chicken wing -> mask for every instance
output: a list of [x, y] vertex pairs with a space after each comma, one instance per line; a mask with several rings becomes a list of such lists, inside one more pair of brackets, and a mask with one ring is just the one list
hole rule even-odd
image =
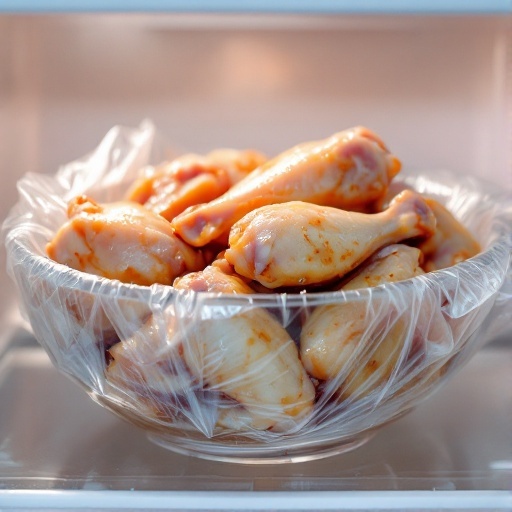
[[408, 238], [431, 235], [435, 227], [434, 215], [421, 196], [409, 191], [405, 191], [395, 198], [387, 210], [378, 214], [363, 214], [314, 205], [298, 201], [262, 207], [248, 214], [234, 225], [229, 236], [229, 247], [225, 253], [225, 257], [241, 275], [257, 281], [268, 288], [287, 286], [298, 286], [325, 283], [343, 276], [355, 268], [379, 248]]
[[210, 265], [198, 272], [192, 272], [176, 279], [173, 284], [176, 289], [191, 290], [195, 292], [223, 293], [228, 294], [250, 294], [255, 292], [246, 281], [240, 276], [235, 273], [231, 265], [225, 259], [221, 258], [216, 260]]
[[424, 273], [421, 264], [423, 260], [423, 255], [419, 249], [400, 244], [392, 244], [382, 249], [375, 254], [358, 269], [343, 286], [339, 288], [345, 291], [377, 286], [381, 284], [405, 280]]
[[190, 206], [210, 201], [218, 197], [243, 178], [251, 171], [266, 161], [266, 157], [257, 151], [251, 150], [220, 149], [211, 152], [205, 156], [193, 154], [187, 154], [161, 166], [146, 168], [143, 176], [135, 182], [126, 194], [126, 199], [137, 202], [170, 221], [177, 215]]
[[324, 140], [297, 146], [262, 165], [220, 197], [208, 203], [189, 208], [173, 220], [173, 225], [179, 235], [191, 245], [202, 246], [226, 233], [232, 225], [250, 211], [262, 206], [296, 200], [354, 210], [359, 210], [384, 194], [391, 179], [399, 172], [401, 164], [398, 159], [389, 152], [381, 140], [368, 129], [358, 127], [340, 132]]
[[[105, 374], [108, 383], [114, 387], [114, 391], [124, 400], [132, 400], [136, 408], [143, 409], [145, 415], [157, 421], [174, 421], [184, 414], [197, 414], [201, 407], [197, 402], [196, 391], [200, 389], [197, 380], [188, 368], [183, 357], [183, 341], [186, 331], [189, 327], [185, 321], [177, 320], [174, 308], [166, 308], [157, 315], [151, 315], [137, 331], [127, 333], [120, 342], [111, 347], [108, 353], [108, 363]], [[252, 293], [252, 289], [233, 274], [230, 264], [220, 259], [200, 272], [194, 272], [175, 280], [176, 289], [234, 294]], [[225, 416], [234, 428], [235, 420], [232, 415], [219, 411], [219, 416]], [[240, 427], [247, 422], [247, 418], [242, 415], [236, 424]]]
[[478, 254], [481, 250], [481, 246], [470, 233], [454, 216], [448, 209], [434, 199], [428, 198], [425, 200], [434, 213], [437, 223], [436, 229], [434, 235], [421, 243], [419, 246], [425, 257], [424, 269], [428, 272], [445, 268], [456, 264]]
[[[436, 230], [432, 236], [422, 241], [419, 246], [425, 257], [423, 267], [428, 272], [449, 267], [476, 255], [481, 251], [481, 246], [467, 229], [455, 217], [447, 208], [433, 198], [426, 197], [425, 200], [433, 212], [436, 218]], [[373, 204], [375, 211], [383, 211], [394, 197], [404, 190], [411, 189], [405, 183], [393, 182], [384, 196]]]
[[46, 248], [48, 256], [55, 261], [75, 269], [108, 278], [141, 285], [150, 285], [156, 283], [171, 284], [176, 277], [187, 271], [194, 271], [205, 267], [205, 259], [201, 251], [189, 246], [177, 237], [168, 221], [135, 203], [121, 202], [101, 205], [83, 195], [71, 201], [68, 208], [68, 222], [63, 225]]
[[[303, 326], [300, 341], [301, 360], [309, 374], [317, 378], [324, 380], [342, 377], [341, 382], [337, 382], [344, 398], [354, 395], [363, 396], [388, 379], [399, 360], [408, 333], [405, 323], [392, 307], [379, 309], [377, 298], [370, 303], [364, 299], [349, 302], [320, 306], [315, 309]], [[392, 245], [381, 250], [369, 259], [354, 278], [343, 286], [341, 290], [354, 290], [407, 279], [423, 273], [420, 264], [421, 254], [418, 249], [402, 245]]]
[[[237, 401], [244, 409], [239, 422], [249, 421], [246, 427], [261, 430], [270, 428], [275, 431], [286, 431], [292, 429], [304, 419], [312, 409], [315, 396], [315, 389], [300, 361], [295, 343], [273, 316], [264, 309], [248, 305], [239, 307], [237, 311], [223, 309], [219, 303], [220, 311], [217, 318], [214, 311], [204, 313], [212, 318], [205, 317], [188, 330], [183, 345], [183, 354], [188, 367], [197, 380], [211, 391], [222, 393]], [[251, 293], [251, 288], [238, 277], [225, 273], [222, 269], [224, 262], [208, 267], [202, 272], [187, 275], [175, 282], [175, 288], [227, 293]], [[219, 423], [233, 428], [233, 415], [228, 413], [219, 416]]]

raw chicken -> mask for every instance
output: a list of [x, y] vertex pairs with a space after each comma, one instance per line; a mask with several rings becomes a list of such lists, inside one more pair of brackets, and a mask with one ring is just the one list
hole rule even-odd
[[[174, 308], [166, 308], [157, 315], [151, 315], [138, 331], [126, 334], [122, 341], [111, 347], [108, 353], [109, 363], [106, 370], [106, 379], [125, 400], [133, 400], [144, 409], [146, 416], [161, 420], [175, 420], [179, 412], [187, 414], [190, 409], [198, 410], [197, 399], [195, 392], [199, 389], [197, 380], [190, 372], [184, 360], [182, 343], [188, 327], [184, 320], [177, 321]], [[201, 272], [194, 272], [176, 280], [176, 288], [185, 290], [219, 292], [232, 294], [253, 292], [241, 279], [233, 275], [231, 267], [225, 260], [218, 260]], [[245, 411], [240, 411], [242, 415], [235, 425], [242, 428]], [[230, 421], [231, 414], [219, 413]], [[177, 297], [175, 304], [180, 301]], [[247, 427], [247, 417], [245, 421]]]
[[161, 166], [146, 169], [145, 174], [134, 183], [126, 195], [127, 200], [138, 202], [157, 214], [161, 215], [169, 221], [190, 206], [210, 201], [221, 195], [243, 178], [251, 171], [266, 161], [266, 156], [256, 151], [252, 150], [218, 149], [204, 156], [193, 154], [187, 154]]
[[154, 283], [171, 284], [176, 277], [188, 271], [193, 271], [203, 268], [206, 263], [202, 252], [189, 246], [177, 237], [169, 222], [154, 213], [135, 203], [121, 202], [101, 205], [83, 195], [71, 201], [68, 208], [68, 222], [63, 225], [46, 248], [48, 256], [55, 261], [75, 269], [108, 278], [141, 285], [150, 285]]
[[405, 183], [394, 180], [390, 184], [385, 194], [383, 195], [370, 205], [366, 213], [378, 213], [383, 211], [387, 209], [392, 201], [397, 195], [406, 190], [416, 191]]
[[[433, 198], [426, 197], [425, 200], [433, 212], [436, 218], [436, 229], [434, 235], [422, 241], [419, 247], [423, 252], [425, 261], [422, 265], [426, 272], [433, 271], [449, 267], [476, 255], [481, 251], [481, 246], [467, 229], [455, 217], [447, 208]], [[404, 190], [411, 189], [405, 183], [397, 182], [392, 182], [389, 187], [387, 193], [373, 204], [374, 211], [383, 211], [394, 197]]]
[[[406, 320], [402, 319], [391, 303], [380, 303], [378, 296], [371, 299], [354, 299], [348, 302], [318, 306], [303, 325], [300, 341], [301, 360], [309, 374], [321, 380], [338, 379], [335, 383], [344, 398], [355, 395], [363, 396], [388, 380], [403, 355], [405, 341], [409, 335]], [[393, 245], [383, 249], [370, 258], [355, 277], [341, 288], [345, 291], [359, 289], [406, 279], [423, 274], [420, 265], [421, 254], [418, 249], [402, 245]]]
[[424, 273], [420, 265], [423, 260], [423, 255], [419, 249], [400, 244], [392, 244], [380, 250], [361, 266], [340, 289], [347, 291], [377, 286], [386, 283], [405, 280]]
[[191, 245], [202, 246], [226, 233], [233, 224], [249, 212], [261, 206], [297, 200], [358, 211], [377, 199], [386, 192], [389, 182], [399, 172], [401, 165], [399, 160], [389, 152], [381, 140], [366, 128], [358, 127], [337, 133], [325, 140], [299, 145], [269, 161], [255, 170], [223, 195], [209, 203], [189, 208], [173, 220], [173, 225], [179, 235]]
[[231, 265], [225, 259], [221, 258], [216, 260], [202, 271], [189, 273], [182, 277], [178, 278], [174, 281], [174, 287], [178, 289], [191, 290], [197, 292], [224, 293], [231, 294], [250, 294], [255, 292], [246, 282], [241, 276], [237, 275]]
[[454, 217], [452, 213], [441, 204], [433, 199], [428, 198], [425, 200], [434, 213], [437, 223], [435, 232], [433, 236], [422, 242], [419, 246], [425, 257], [424, 269], [428, 272], [441, 269], [452, 266], [477, 254], [481, 251], [481, 246], [464, 226]]
[[[106, 380], [124, 393], [134, 393], [138, 400], [143, 400], [148, 408], [153, 411], [153, 415], [159, 417], [171, 416], [175, 415], [175, 409], [171, 406], [182, 400], [193, 387], [193, 378], [188, 372], [180, 354], [179, 345], [180, 336], [175, 336], [175, 321], [173, 316], [164, 312], [160, 320], [152, 315], [139, 330], [127, 338], [111, 347], [109, 351], [109, 363], [106, 370]], [[169, 412], [165, 414], [166, 407]]]
[[413, 237], [430, 236], [436, 227], [434, 215], [422, 197], [410, 191], [405, 191], [396, 197], [386, 211], [378, 214], [363, 214], [314, 205], [298, 201], [262, 207], [248, 214], [233, 226], [229, 239], [229, 248], [225, 253], [225, 257], [241, 275], [257, 281], [268, 288], [316, 284], [330, 281], [343, 276], [355, 268], [374, 252], [383, 246]]
[[[232, 302], [227, 309], [219, 303], [211, 310], [205, 309], [200, 321], [187, 331], [183, 346], [183, 355], [189, 369], [199, 382], [210, 391], [224, 394], [238, 402], [244, 408], [237, 421], [234, 414], [224, 411], [219, 418], [219, 424], [232, 428], [250, 428], [260, 430], [291, 431], [312, 411], [315, 395], [315, 389], [300, 361], [295, 343], [272, 315], [262, 308], [242, 303], [236, 310]], [[236, 276], [224, 273], [225, 261], [208, 267], [202, 272], [187, 275], [175, 282], [175, 288], [227, 293], [251, 293], [251, 288]]]

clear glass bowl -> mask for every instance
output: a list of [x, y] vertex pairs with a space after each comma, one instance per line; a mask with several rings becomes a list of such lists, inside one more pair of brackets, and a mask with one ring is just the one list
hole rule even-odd
[[[447, 173], [405, 174], [399, 178], [417, 190], [443, 202], [477, 237], [485, 249], [479, 255], [447, 269], [423, 275], [408, 280], [357, 291], [290, 294], [225, 295], [177, 291], [170, 286], [155, 285], [148, 287], [129, 285], [76, 271], [52, 261], [44, 254], [44, 247], [64, 220], [67, 198], [92, 189], [86, 180], [91, 167], [71, 165], [55, 177], [28, 175], [19, 183], [20, 201], [4, 224], [9, 272], [19, 291], [21, 306], [37, 338], [59, 370], [71, 377], [98, 403], [143, 429], [154, 442], [174, 451], [217, 460], [257, 463], [303, 461], [333, 455], [360, 446], [385, 424], [405, 414], [442, 385], [444, 381], [461, 368], [470, 356], [504, 327], [510, 314], [512, 283], [510, 260], [512, 241], [512, 197], [487, 184]], [[365, 330], [359, 345], [335, 378], [325, 382], [312, 381], [316, 388], [313, 406], [283, 429], [255, 428], [245, 409], [219, 389], [191, 374], [182, 357], [184, 347], [198, 330], [221, 332], [228, 323], [257, 312], [277, 323], [287, 334], [290, 343], [298, 345], [304, 323], [315, 308], [330, 305], [358, 308], [364, 316]], [[121, 340], [131, 347], [132, 369], [122, 382], [110, 376], [111, 358], [107, 350]], [[126, 181], [126, 172], [116, 181], [113, 177], [120, 167], [104, 165], [99, 181], [93, 181], [98, 200], [115, 198]], [[399, 331], [392, 360], [385, 373], [374, 372], [362, 380], [362, 373], [380, 347]], [[244, 385], [273, 360], [268, 357], [232, 379]], [[339, 388], [352, 380], [359, 383], [348, 396], [340, 396]], [[157, 335], [146, 327], [149, 319], [160, 327]], [[109, 156], [119, 146], [119, 137], [111, 143]]]

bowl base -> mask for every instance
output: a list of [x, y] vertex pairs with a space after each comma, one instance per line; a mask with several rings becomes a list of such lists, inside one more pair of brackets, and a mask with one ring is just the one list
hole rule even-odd
[[189, 442], [185, 439], [167, 435], [148, 433], [148, 437], [150, 441], [166, 449], [182, 455], [192, 456], [208, 460], [244, 464], [280, 464], [308, 462], [338, 455], [351, 451], [363, 445], [371, 439], [376, 433], [370, 431], [346, 440], [340, 440], [327, 446], [299, 446], [291, 448], [270, 445], [254, 447], [239, 445], [225, 445], [220, 442], [212, 447], [212, 443], [199, 443], [195, 440]]

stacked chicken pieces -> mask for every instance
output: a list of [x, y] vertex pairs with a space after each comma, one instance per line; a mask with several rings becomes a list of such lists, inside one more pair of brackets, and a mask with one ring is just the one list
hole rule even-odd
[[[99, 204], [89, 197], [79, 196], [68, 205], [68, 221], [46, 247], [49, 257], [72, 268], [122, 282], [146, 286], [157, 283], [171, 286], [181, 295], [208, 292], [219, 296], [300, 293], [306, 295], [364, 289], [407, 279], [456, 264], [480, 252], [479, 244], [443, 205], [393, 181], [402, 166], [377, 135], [365, 128], [358, 127], [334, 134], [325, 140], [301, 144], [269, 160], [258, 151], [217, 150], [205, 156], [189, 154], [162, 165], [142, 170], [123, 202]], [[362, 366], [351, 369], [354, 353], [366, 340], [367, 305], [362, 301], [327, 300], [301, 315], [299, 333], [292, 336], [272, 311], [256, 305], [220, 315], [202, 314], [183, 326], [175, 309], [167, 315], [143, 314], [136, 334], [121, 336], [109, 350], [104, 374], [108, 383], [137, 401], [144, 415], [165, 423], [183, 414], [197, 424], [188, 395], [197, 402], [197, 393], [222, 405], [214, 409], [214, 432], [253, 431], [291, 432], [311, 420], [321, 390], [326, 388], [337, 403], [371, 393], [389, 377], [401, 356], [405, 335], [397, 321]], [[324, 383], [336, 382], [334, 389]]]

